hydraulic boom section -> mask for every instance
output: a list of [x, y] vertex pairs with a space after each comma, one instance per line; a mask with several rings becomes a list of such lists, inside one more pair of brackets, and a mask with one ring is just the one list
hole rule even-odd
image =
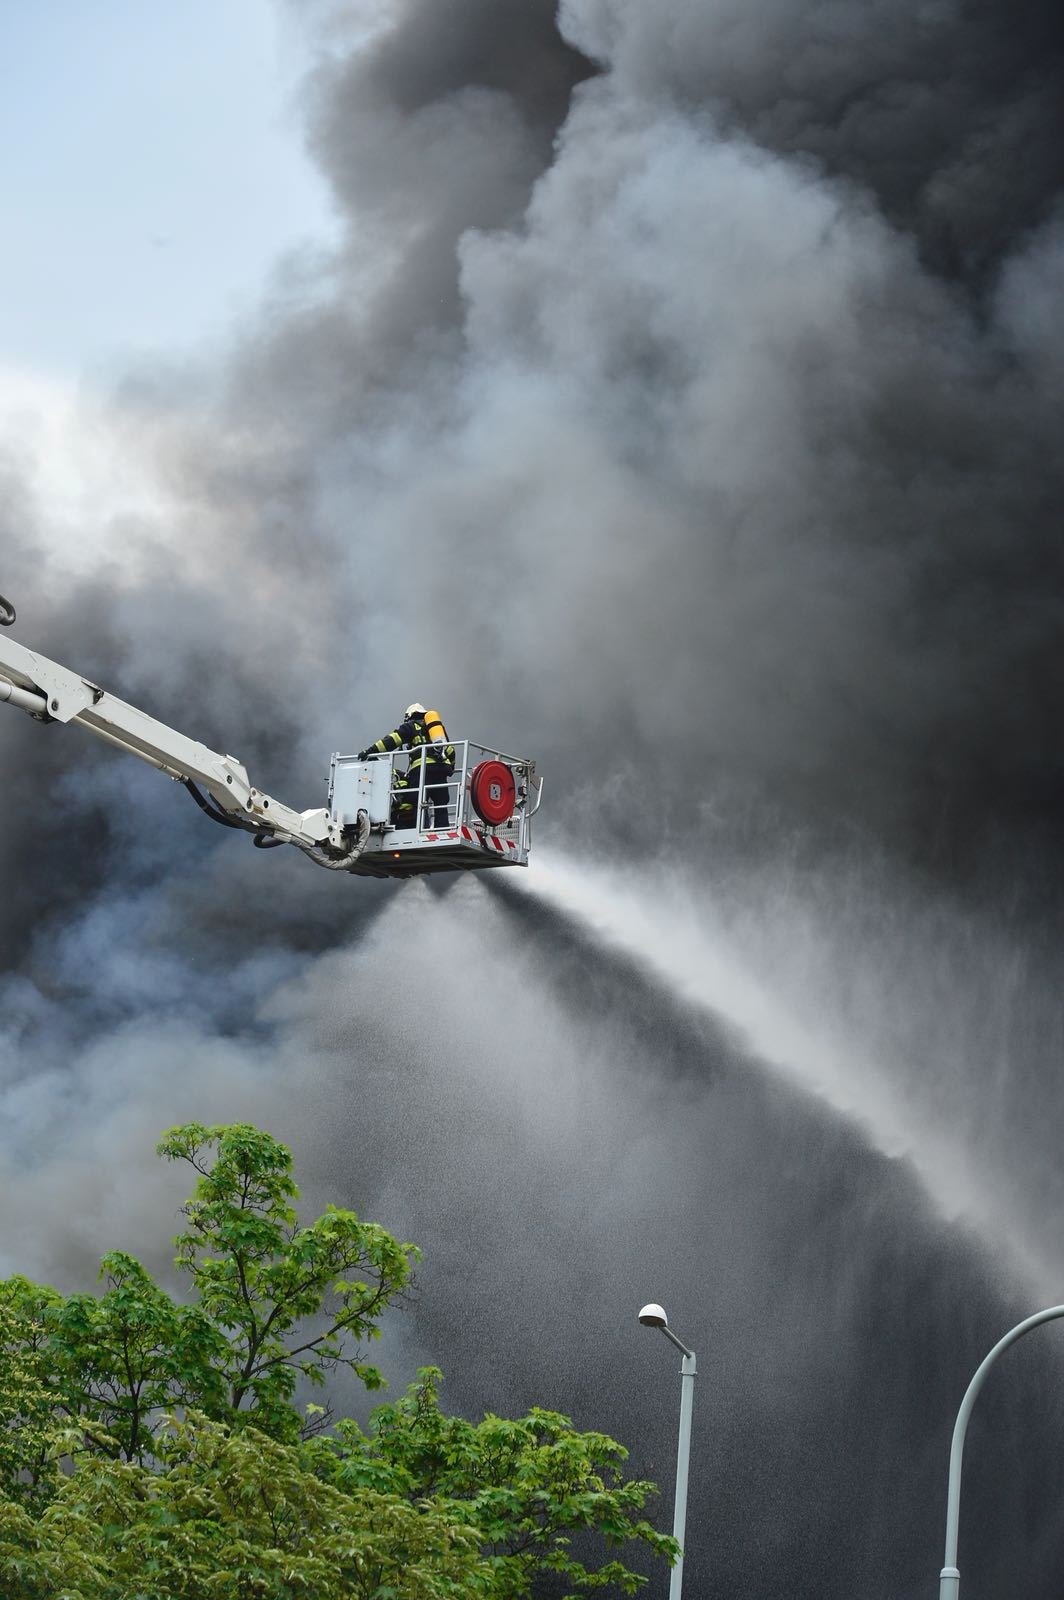
[[[446, 789], [446, 807], [440, 789], [424, 793], [424, 766], [418, 788], [403, 777], [401, 753], [368, 761], [333, 756], [328, 807], [298, 812], [252, 786], [245, 766], [232, 756], [217, 753], [151, 717], [74, 672], [0, 634], [0, 698], [43, 723], [73, 723], [184, 784], [202, 810], [216, 822], [250, 832], [260, 848], [291, 844], [324, 868], [380, 877], [528, 862], [532, 816], [538, 808], [542, 785], [532, 764], [466, 742], [457, 746], [460, 758]], [[0, 595], [0, 626], [8, 628], [15, 619], [14, 608]], [[397, 817], [398, 796], [402, 795], [402, 816]]]

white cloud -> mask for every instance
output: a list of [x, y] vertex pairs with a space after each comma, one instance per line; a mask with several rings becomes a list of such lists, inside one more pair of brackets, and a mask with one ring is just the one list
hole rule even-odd
[[24, 484], [34, 509], [34, 540], [62, 571], [75, 578], [97, 569], [101, 561], [127, 563], [134, 557], [141, 535], [158, 524], [168, 500], [155, 466], [147, 434], [126, 414], [120, 413], [71, 384], [43, 374], [18, 367], [0, 366], [0, 454]]

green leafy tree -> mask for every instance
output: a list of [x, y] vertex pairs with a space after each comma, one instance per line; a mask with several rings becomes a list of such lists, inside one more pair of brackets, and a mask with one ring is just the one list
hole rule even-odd
[[234, 1430], [193, 1413], [180, 1421], [170, 1419], [154, 1440], [155, 1469], [105, 1456], [82, 1458], [74, 1473], [59, 1480], [53, 1499], [37, 1518], [16, 1502], [0, 1500], [0, 1591], [7, 1600], [448, 1600], [492, 1593], [471, 1532], [435, 1502], [414, 1506], [400, 1496], [369, 1489], [344, 1492], [315, 1476], [301, 1447], [282, 1444], [249, 1427]]
[[613, 1585], [623, 1593], [635, 1593], [646, 1580], [615, 1559], [593, 1569], [571, 1552], [573, 1534], [596, 1534], [615, 1547], [638, 1542], [668, 1560], [677, 1550], [673, 1540], [657, 1531], [640, 1515], [655, 1486], [623, 1477], [626, 1449], [605, 1434], [578, 1431], [565, 1415], [537, 1408], [518, 1420], [488, 1415], [479, 1424], [443, 1413], [439, 1401], [440, 1370], [425, 1367], [402, 1400], [376, 1408], [367, 1435], [352, 1420], [339, 1423], [331, 1440], [321, 1441], [325, 1475], [345, 1486], [369, 1486], [406, 1496], [412, 1503], [431, 1497], [476, 1534], [484, 1566], [493, 1576], [495, 1596], [529, 1596], [535, 1576], [548, 1571], [563, 1576], [576, 1592], [585, 1593]]
[[177, 1263], [190, 1278], [190, 1300], [178, 1304], [128, 1253], [110, 1252], [101, 1263], [102, 1292], [67, 1296], [18, 1276], [0, 1283], [0, 1594], [10, 1600], [433, 1600], [462, 1596], [523, 1600], [546, 1572], [563, 1579], [573, 1595], [606, 1589], [633, 1594], [645, 1580], [616, 1556], [595, 1566], [588, 1552], [598, 1540], [619, 1548], [633, 1543], [669, 1560], [676, 1547], [641, 1516], [653, 1486], [624, 1479], [624, 1448], [603, 1434], [579, 1432], [559, 1413], [537, 1409], [514, 1421], [490, 1416], [475, 1424], [441, 1410], [438, 1369], [425, 1368], [404, 1398], [376, 1409], [367, 1432], [345, 1420], [329, 1432], [328, 1407], [293, 1405], [298, 1379], [320, 1384], [341, 1363], [375, 1389], [383, 1380], [362, 1354], [385, 1308], [405, 1291], [419, 1252], [350, 1212], [330, 1206], [317, 1221], [299, 1224], [289, 1150], [254, 1127], [187, 1125], [170, 1131], [158, 1147], [163, 1157], [188, 1163], [198, 1176], [177, 1243]]
[[56, 1415], [54, 1396], [47, 1382], [47, 1371], [32, 1333], [27, 1338], [27, 1324], [16, 1305], [0, 1295], [0, 1483], [16, 1501], [37, 1499], [54, 1477], [53, 1460], [55, 1448], [64, 1436], [61, 1422]]
[[184, 1306], [175, 1301], [131, 1254], [111, 1251], [100, 1264], [104, 1293], [67, 1295], [18, 1277], [0, 1285], [0, 1303], [21, 1321], [24, 1351], [33, 1352], [58, 1414], [82, 1427], [86, 1447], [140, 1461], [151, 1448], [151, 1422], [165, 1409], [190, 1404], [216, 1420], [251, 1421], [262, 1431], [288, 1440], [328, 1424], [327, 1408], [302, 1421], [290, 1402], [299, 1376], [319, 1385], [338, 1363], [351, 1368], [370, 1389], [381, 1386], [380, 1374], [363, 1356], [363, 1341], [379, 1336], [377, 1317], [407, 1287], [418, 1252], [414, 1246], [397, 1242], [385, 1229], [333, 1206], [309, 1225], [299, 1226], [290, 1151], [267, 1133], [246, 1125], [211, 1127], [192, 1124], [171, 1130], [157, 1148], [167, 1159], [187, 1161], [199, 1175], [195, 1192], [183, 1209], [187, 1227], [177, 1238], [177, 1264], [191, 1277], [193, 1300]]
[[18, 1277], [0, 1285], [0, 1304], [21, 1323], [26, 1351], [32, 1351], [39, 1375], [48, 1388], [55, 1415], [81, 1427], [86, 1448], [140, 1460], [151, 1447], [150, 1424], [162, 1407], [191, 1402], [220, 1412], [227, 1397], [221, 1374], [227, 1341], [196, 1306], [180, 1306], [154, 1281], [139, 1262], [121, 1251], [104, 1256], [100, 1274], [106, 1286], [102, 1296], [80, 1293], [66, 1296]]
[[340, 1363], [353, 1370], [370, 1389], [382, 1386], [380, 1372], [361, 1357], [362, 1340], [379, 1337], [378, 1317], [406, 1288], [419, 1253], [414, 1245], [397, 1242], [381, 1225], [362, 1222], [354, 1212], [331, 1206], [313, 1223], [300, 1227], [294, 1203], [298, 1198], [289, 1150], [268, 1134], [248, 1125], [212, 1127], [191, 1124], [171, 1130], [157, 1148], [167, 1159], [187, 1161], [199, 1175], [195, 1193], [184, 1208], [187, 1227], [177, 1239], [177, 1264], [190, 1274], [200, 1309], [213, 1327], [226, 1335], [222, 1370], [231, 1414], [249, 1406], [258, 1427], [291, 1437], [294, 1416], [290, 1403], [298, 1376], [321, 1386], [326, 1373]]
[[[579, 1434], [563, 1416], [538, 1410], [512, 1423], [490, 1416], [476, 1426], [441, 1413], [436, 1398], [437, 1372], [429, 1370], [397, 1406], [380, 1408], [368, 1436], [349, 1423], [338, 1441], [284, 1444], [247, 1425], [236, 1430], [193, 1413], [163, 1420], [152, 1442], [151, 1465], [88, 1452], [55, 1479], [48, 1503], [34, 1508], [11, 1496], [0, 1496], [0, 1591], [7, 1600], [436, 1600], [529, 1600], [538, 1576], [550, 1572], [564, 1579], [573, 1597], [607, 1589], [632, 1595], [646, 1580], [616, 1559], [592, 1569], [569, 1553], [569, 1532], [596, 1533], [619, 1545], [635, 1540], [668, 1558], [675, 1545], [635, 1516], [652, 1486], [621, 1481], [617, 1469], [624, 1451], [600, 1434]], [[424, 1494], [426, 1473], [436, 1485]]]

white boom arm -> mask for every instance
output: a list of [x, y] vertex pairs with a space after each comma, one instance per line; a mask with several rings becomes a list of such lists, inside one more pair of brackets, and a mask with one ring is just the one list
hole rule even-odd
[[72, 671], [0, 634], [0, 702], [6, 701], [40, 720], [75, 724], [179, 780], [203, 789], [226, 817], [267, 839], [295, 844], [328, 866], [342, 864], [329, 856], [329, 849], [350, 852], [351, 844], [326, 809], [297, 812], [253, 787], [245, 767], [231, 756], [219, 754], [154, 719]]

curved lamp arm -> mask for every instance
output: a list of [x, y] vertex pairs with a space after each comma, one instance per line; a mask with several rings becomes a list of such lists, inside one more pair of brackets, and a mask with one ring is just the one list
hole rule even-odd
[[1064, 1316], [1064, 1306], [1054, 1306], [1032, 1315], [1009, 1331], [991, 1350], [980, 1365], [971, 1380], [960, 1407], [953, 1432], [950, 1459], [944, 1566], [940, 1575], [940, 1600], [958, 1600], [960, 1575], [957, 1565], [961, 1479], [963, 1455], [967, 1427], [975, 1402], [992, 1365], [1005, 1350], [1028, 1332], [1044, 1323]]

